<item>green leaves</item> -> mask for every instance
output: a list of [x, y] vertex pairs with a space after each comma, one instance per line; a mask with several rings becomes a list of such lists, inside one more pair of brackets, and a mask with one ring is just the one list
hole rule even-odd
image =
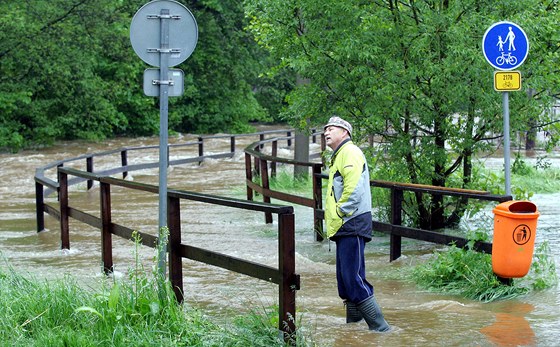
[[[522, 67], [525, 88], [533, 88], [536, 92], [530, 97], [524, 92], [510, 93], [511, 129], [527, 132], [527, 124], [546, 124], [551, 115], [548, 108], [553, 100], [550, 90], [558, 90], [560, 86], [557, 75], [550, 73], [558, 63], [558, 42], [550, 39], [558, 36], [559, 17], [541, 1], [493, 3], [470, 0], [458, 2], [394, 1], [390, 0], [372, 2], [303, 0], [299, 1], [262, 0], [245, 2], [250, 20], [250, 28], [261, 45], [268, 49], [280, 67], [290, 69], [310, 82], [294, 89], [287, 97], [289, 104], [284, 114], [293, 126], [308, 118], [312, 126], [323, 124], [334, 112], [352, 122], [359, 140], [370, 134], [386, 145], [375, 148], [386, 157], [375, 166], [374, 178], [432, 185], [471, 188], [477, 181], [472, 176], [473, 157], [479, 152], [493, 148], [492, 138], [500, 138], [503, 131], [501, 96], [492, 87], [492, 69], [482, 56], [481, 44], [484, 32], [492, 23], [507, 18], [526, 28], [531, 41], [531, 56]], [[421, 219], [420, 224], [442, 227], [447, 223], [443, 209], [428, 199], [413, 201], [417, 209], [427, 211], [423, 216], [435, 216], [437, 223]]]
[[[0, 2], [0, 126], [1, 132], [0, 149], [9, 148], [16, 150], [26, 146], [49, 144], [58, 139], [78, 139], [99, 140], [118, 135], [132, 136], [157, 134], [159, 130], [159, 107], [157, 98], [144, 96], [142, 88], [142, 73], [147, 67], [135, 54], [130, 44], [129, 29], [132, 17], [146, 1], [80, 0], [35, 0], [37, 1]], [[259, 79], [259, 75], [270, 63], [267, 52], [254, 42], [250, 33], [243, 30], [246, 24], [242, 3], [220, 0], [183, 1], [197, 19], [200, 35], [196, 50], [190, 58], [178, 67], [185, 71], [185, 96], [170, 99], [170, 125], [174, 131], [194, 132], [246, 131], [248, 122], [270, 120], [280, 111], [285, 93], [282, 89], [291, 87], [280, 78]]]

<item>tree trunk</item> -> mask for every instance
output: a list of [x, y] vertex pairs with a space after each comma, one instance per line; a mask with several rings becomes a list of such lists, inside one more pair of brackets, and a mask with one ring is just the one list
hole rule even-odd
[[[434, 172], [431, 185], [436, 186], [444, 187], [446, 182], [445, 171], [445, 160], [441, 160], [446, 157], [438, 154], [445, 151], [445, 136], [442, 128], [445, 115], [440, 120], [436, 120], [434, 126], [434, 133], [435, 137], [434, 142], [436, 149], [435, 148], [434, 168]], [[439, 229], [445, 226], [444, 210], [443, 199], [443, 195], [432, 195], [430, 208], [431, 212], [430, 214], [426, 216], [425, 226], [429, 227], [429, 230], [434, 230]]]
[[[295, 135], [295, 143], [294, 160], [299, 161], [309, 162], [309, 136], [307, 133], [306, 129], [302, 130], [298, 128]], [[294, 179], [306, 179], [309, 174], [309, 167], [299, 166], [295, 165], [294, 168]], [[296, 85], [299, 86], [309, 84], [310, 80], [302, 77], [298, 74], [296, 78]], [[306, 120], [307, 128], [309, 128], [309, 120], [307, 117]]]
[[529, 122], [529, 126], [531, 126], [531, 127], [526, 133], [525, 150], [534, 150], [536, 146], [536, 142], [537, 132], [535, 127], [533, 127], [534, 123], [535, 122], [532, 118]]
[[[309, 162], [309, 137], [305, 130], [296, 130], [295, 139], [295, 146], [294, 159], [297, 161]], [[305, 166], [300, 166], [296, 165], [294, 168], [294, 179], [306, 179], [309, 174], [309, 167]]]

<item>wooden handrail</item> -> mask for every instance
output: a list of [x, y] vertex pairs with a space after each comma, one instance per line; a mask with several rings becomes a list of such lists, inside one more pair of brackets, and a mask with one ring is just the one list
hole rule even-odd
[[[321, 165], [317, 163], [296, 161], [291, 159], [281, 158], [274, 155], [268, 155], [261, 153], [262, 145], [270, 143], [275, 144], [275, 139], [269, 139], [265, 141], [258, 141], [251, 144], [245, 149], [246, 178], [247, 198], [252, 200], [254, 191], [259, 193], [266, 199], [274, 198], [300, 205], [314, 208], [314, 227], [316, 241], [322, 241], [322, 236], [324, 213], [322, 206], [322, 180], [329, 177], [321, 172]], [[463, 237], [448, 235], [432, 231], [401, 226], [402, 220], [402, 213], [403, 193], [407, 191], [424, 194], [451, 196], [487, 201], [505, 202], [513, 198], [509, 195], [498, 195], [485, 191], [446, 187], [441, 187], [419, 184], [394, 182], [379, 180], [371, 180], [370, 185], [374, 187], [390, 189], [391, 193], [391, 223], [385, 223], [378, 221], [373, 221], [373, 229], [390, 235], [390, 261], [398, 259], [401, 255], [401, 238], [404, 237], [436, 243], [449, 245], [454, 244], [459, 247], [467, 247], [470, 241]], [[268, 162], [313, 167], [313, 201], [299, 196], [282, 192], [271, 190], [268, 185], [268, 171], [266, 170]], [[482, 252], [491, 253], [493, 244], [486, 242], [474, 242], [474, 249]], [[261, 176], [261, 184], [253, 181], [253, 171]], [[270, 215], [264, 215], [267, 223], [272, 222]], [[321, 138], [322, 150], [325, 146], [324, 135]], [[255, 162], [255, 170], [251, 169], [253, 161]]]
[[[271, 189], [268, 170], [270, 161], [270, 177], [276, 176], [276, 163], [285, 164], [295, 166], [311, 167], [313, 172], [313, 177], [321, 172], [322, 163], [300, 161], [277, 156], [277, 143], [286, 138], [272, 138], [257, 141], [252, 143], [245, 148], [245, 163], [247, 199], [253, 200], [254, 191], [261, 194], [264, 202], [270, 202], [271, 198], [300, 205], [314, 208], [314, 223], [315, 239], [319, 241], [323, 239], [323, 231], [322, 222], [319, 222], [319, 211], [322, 207], [321, 183], [314, 178], [313, 198], [308, 198]], [[268, 155], [261, 152], [261, 150], [265, 144], [272, 144], [272, 155]], [[269, 224], [273, 222], [271, 213], [265, 213], [265, 222]], [[253, 175], [260, 175], [261, 183], [253, 182]], [[313, 132], [311, 136], [323, 135], [322, 134]], [[321, 141], [323, 145], [325, 141]]]
[[[279, 328], [283, 333], [286, 340], [292, 338], [295, 331], [295, 292], [300, 289], [300, 277], [295, 271], [295, 228], [293, 207], [274, 204], [263, 203], [173, 189], [167, 191], [169, 240], [167, 247], [169, 254], [169, 276], [177, 301], [183, 301], [183, 283], [182, 258], [187, 258], [277, 284], [279, 288]], [[279, 260], [277, 269], [272, 267], [181, 243], [180, 200], [188, 200], [252, 211], [278, 214], [279, 219], [278, 228], [278, 240]], [[70, 249], [69, 217], [101, 229], [102, 259], [103, 267], [106, 273], [113, 272], [112, 245], [112, 234], [130, 240], [134, 239], [134, 233], [139, 234], [142, 244], [151, 247], [158, 247], [158, 237], [145, 233], [132, 231], [133, 229], [112, 222], [111, 187], [116, 186], [156, 194], [160, 193], [158, 186], [124, 180], [95, 173], [66, 167], [58, 167], [60, 201], [59, 214], [62, 248]], [[69, 175], [82, 180], [98, 181], [100, 185], [100, 218], [69, 205], [68, 193]], [[55, 212], [55, 209], [50, 206], [44, 211]]]
[[[44, 202], [44, 199], [54, 192], [59, 192], [59, 187], [58, 176], [56, 180], [46, 177], [46, 171], [64, 166], [69, 163], [84, 160], [86, 161], [86, 171], [94, 172], [106, 176], [117, 174], [122, 174], [123, 179], [127, 177], [129, 172], [154, 168], [159, 167], [159, 161], [128, 165], [128, 152], [157, 149], [160, 146], [154, 145], [148, 146], [133, 146], [82, 155], [52, 162], [42, 167], [37, 168], [35, 173], [36, 197], [37, 232], [44, 230], [44, 213], [50, 214]], [[266, 141], [265, 135], [285, 133], [288, 137], [284, 137], [290, 147], [293, 136], [291, 136], [292, 130], [288, 129], [283, 129], [279, 130], [272, 130], [254, 133], [226, 135], [205, 135], [199, 136], [197, 141], [191, 141], [183, 143], [168, 145], [168, 154], [170, 149], [188, 146], [198, 146], [199, 152], [199, 156], [172, 160], [168, 160], [168, 164], [171, 166], [189, 163], [202, 163], [206, 158], [219, 159], [233, 156], [235, 151], [235, 137], [242, 137], [257, 136], [262, 140]], [[204, 154], [204, 140], [212, 139], [229, 138], [231, 139], [230, 144], [230, 150], [226, 152], [214, 154]], [[114, 155], [119, 153], [121, 165], [107, 169], [96, 171], [94, 169], [94, 159], [100, 157]], [[92, 186], [93, 180], [80, 177], [72, 177], [67, 184], [72, 185], [80, 183], [87, 179], [89, 190]], [[272, 170], [276, 171], [274, 165]]]

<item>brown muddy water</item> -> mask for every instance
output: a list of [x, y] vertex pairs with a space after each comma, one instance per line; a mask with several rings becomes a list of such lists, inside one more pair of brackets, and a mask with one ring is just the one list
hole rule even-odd
[[[382, 334], [368, 332], [365, 323], [345, 325], [344, 309], [336, 290], [334, 244], [313, 242], [312, 211], [296, 206], [296, 270], [301, 276], [301, 289], [297, 294], [298, 316], [308, 335], [319, 346], [560, 346], [560, 291], [558, 287], [513, 300], [485, 303], [464, 299], [460, 297], [424, 291], [398, 274], [428, 257], [437, 246], [420, 242], [403, 240], [403, 258], [389, 263], [389, 242], [386, 236], [379, 236], [366, 246], [367, 273], [387, 320], [394, 328], [391, 332]], [[77, 221], [70, 221], [70, 251], [60, 251], [59, 225], [53, 217], [46, 216], [46, 232], [35, 232], [35, 194], [33, 177], [36, 168], [58, 160], [129, 146], [158, 145], [158, 138], [118, 139], [101, 143], [67, 142], [42, 150], [0, 155], [0, 255], [19, 272], [37, 278], [57, 279], [69, 274], [84, 286], [96, 288], [104, 279], [100, 266], [101, 252], [99, 231]], [[276, 220], [273, 225], [266, 225], [262, 214], [217, 207], [200, 203], [184, 202], [182, 206], [182, 242], [273, 266], [277, 266]], [[278, 302], [276, 285], [184, 259], [184, 286], [186, 303], [204, 310], [211, 318], [220, 319], [254, 308], [270, 307]], [[201, 164], [188, 164], [169, 168], [169, 187], [205, 193], [245, 198], [243, 146], [258, 139], [247, 138], [237, 143], [237, 151], [233, 159], [208, 160]], [[158, 214], [158, 196], [113, 189], [112, 194], [113, 218], [116, 222], [141, 231], [157, 234]], [[548, 240], [555, 258], [556, 266], [560, 269], [560, 237], [558, 223], [560, 193], [535, 195], [533, 199], [541, 214], [538, 223], [536, 244]], [[134, 243], [113, 237], [113, 256], [117, 276], [126, 277], [129, 270], [135, 267]], [[81, 184], [70, 189], [70, 203], [98, 216], [99, 189], [96, 184], [91, 191]], [[145, 183], [158, 184], [158, 169], [130, 173], [128, 179]], [[154, 265], [155, 250], [143, 247], [139, 252], [144, 267], [149, 271]], [[229, 137], [205, 146], [205, 151], [223, 152], [229, 149]], [[129, 164], [158, 160], [157, 149], [140, 157], [129, 158]], [[96, 161], [95, 170], [118, 165], [120, 156]], [[196, 156], [196, 146], [189, 149], [171, 153], [171, 159]], [[490, 210], [475, 217], [492, 228], [492, 215]], [[172, 144], [195, 140], [191, 135], [171, 138]], [[291, 156], [289, 148], [279, 148], [279, 156]], [[500, 159], [486, 159], [489, 166], [501, 165]], [[85, 171], [85, 162], [70, 165]], [[56, 196], [46, 198], [48, 204], [56, 204]]]

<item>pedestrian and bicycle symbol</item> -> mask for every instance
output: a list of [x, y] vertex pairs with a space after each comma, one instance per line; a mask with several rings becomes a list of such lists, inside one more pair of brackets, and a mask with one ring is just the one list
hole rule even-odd
[[[494, 73], [494, 88], [498, 91], [502, 91], [503, 104], [504, 132], [504, 147], [505, 187], [506, 194], [511, 195], [510, 160], [510, 151], [509, 106], [509, 91], [521, 90], [521, 75], [519, 71], [511, 71], [511, 73], [504, 73], [504, 71], [514, 70], [522, 64], [528, 56], [529, 44], [527, 36], [523, 30], [519, 26], [514, 23], [506, 21], [502, 21], [493, 24], [488, 28], [483, 37], [482, 44], [483, 53], [487, 61], [495, 68], [500, 71]], [[523, 238], [524, 233], [521, 233], [521, 241]]]
[[484, 35], [482, 45], [484, 55], [487, 61], [494, 67], [499, 70], [511, 70], [517, 68], [524, 62], [527, 57], [529, 48], [529, 44], [527, 36], [521, 27], [512, 22], [502, 21], [494, 24], [489, 28]]

